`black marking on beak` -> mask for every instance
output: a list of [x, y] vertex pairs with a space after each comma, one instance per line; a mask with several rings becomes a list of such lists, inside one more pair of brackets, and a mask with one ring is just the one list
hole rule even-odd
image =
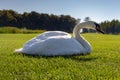
[[104, 34], [105, 34], [103, 30], [101, 28], [99, 24], [95, 23], [94, 23], [96, 27], [96, 30], [101, 33]]

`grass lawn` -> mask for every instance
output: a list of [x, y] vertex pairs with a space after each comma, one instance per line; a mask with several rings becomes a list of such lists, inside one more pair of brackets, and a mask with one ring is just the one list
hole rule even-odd
[[91, 43], [92, 47], [92, 52], [90, 55], [82, 56], [81, 55], [75, 56], [68, 56], [46, 57], [39, 56], [37, 57], [24, 55], [22, 54], [16, 54], [12, 51], [14, 51], [14, 49], [22, 47], [23, 44], [28, 40], [37, 35], [38, 34], [0, 34], [0, 80], [120, 80], [120, 35], [112, 35], [92, 34], [81, 34]]

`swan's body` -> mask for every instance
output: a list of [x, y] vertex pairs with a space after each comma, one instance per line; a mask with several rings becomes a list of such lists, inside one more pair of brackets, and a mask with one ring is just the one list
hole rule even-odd
[[87, 27], [91, 28], [95, 28], [95, 26], [94, 22], [90, 21], [82, 23], [76, 25], [76, 26], [73, 31], [73, 33], [74, 37], [73, 37], [69, 34], [65, 32], [59, 31], [48, 31], [41, 34], [33, 38], [24, 44], [24, 47], [20, 49], [15, 50], [15, 52], [21, 52], [27, 54], [36, 55], [49, 56], [64, 55], [71, 55], [82, 54], [86, 54], [91, 52], [91, 47], [89, 43], [81, 36], [80, 36], [79, 32], [81, 28]]

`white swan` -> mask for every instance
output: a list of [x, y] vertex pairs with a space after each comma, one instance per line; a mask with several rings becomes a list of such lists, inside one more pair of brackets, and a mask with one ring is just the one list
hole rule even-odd
[[86, 54], [91, 52], [91, 47], [89, 43], [89, 42], [86, 41], [80, 34], [80, 29], [85, 28], [89, 28], [94, 29], [102, 33], [104, 33], [101, 29], [99, 25], [96, 22], [92, 21], [88, 21], [86, 22], [80, 23], [76, 25], [73, 31], [73, 37], [71, 37], [71, 35], [65, 32], [59, 31], [48, 31], [41, 34], [35, 37], [28, 41], [24, 44], [23, 48], [19, 49], [16, 49], [15, 52], [20, 52], [25, 54], [36, 55], [49, 56], [64, 55], [71, 55], [82, 54]]

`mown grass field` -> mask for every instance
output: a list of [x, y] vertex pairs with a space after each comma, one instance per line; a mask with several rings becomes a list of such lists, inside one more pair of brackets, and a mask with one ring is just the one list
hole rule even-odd
[[82, 56], [81, 55], [75, 56], [59, 56], [55, 57], [29, 56], [21, 54], [16, 54], [12, 51], [14, 51], [14, 49], [22, 47], [23, 44], [28, 40], [37, 35], [38, 34], [0, 34], [0, 80], [120, 80], [120, 35], [112, 35], [92, 34], [81, 34], [91, 43], [92, 47], [92, 52], [90, 55]]

